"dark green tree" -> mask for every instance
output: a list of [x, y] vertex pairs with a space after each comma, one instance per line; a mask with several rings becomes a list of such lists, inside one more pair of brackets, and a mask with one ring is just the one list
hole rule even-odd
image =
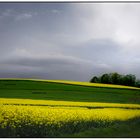
[[101, 83], [108, 83], [106, 84], [111, 83], [110, 81], [110, 77], [109, 74], [103, 74], [101, 77]]
[[99, 82], [99, 78], [95, 76], [89, 81], [93, 83], [98, 83]]
[[135, 86], [140, 87], [140, 80], [136, 80], [136, 79], [135, 75], [129, 74], [125, 75], [121, 75], [116, 72], [112, 73], [106, 74], [103, 74], [103, 75], [99, 77], [95, 76], [90, 80], [90, 82], [97, 83], [102, 83], [111, 84], [109, 83], [113, 84], [116, 84], [130, 86]]
[[120, 84], [121, 75], [115, 72], [116, 73], [111, 73], [110, 75], [111, 83], [114, 84]]
[[140, 87], [140, 80], [136, 80], [135, 85], [136, 87]]
[[123, 86], [124, 85], [131, 86], [135, 86], [136, 79], [135, 75], [129, 74], [124, 76], [123, 76], [121, 81], [122, 81]]

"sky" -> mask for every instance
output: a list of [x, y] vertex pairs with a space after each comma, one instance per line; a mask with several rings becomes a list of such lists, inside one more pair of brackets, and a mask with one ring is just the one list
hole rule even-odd
[[117, 72], [121, 74], [134, 74], [138, 78], [140, 78], [140, 3], [0, 3], [0, 78], [27, 78], [50, 79], [57, 79], [81, 81], [89, 81], [94, 75], [98, 76], [105, 73]]

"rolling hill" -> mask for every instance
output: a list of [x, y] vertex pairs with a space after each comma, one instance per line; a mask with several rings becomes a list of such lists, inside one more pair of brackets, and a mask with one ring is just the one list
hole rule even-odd
[[[1, 137], [67, 137], [108, 137], [114, 137], [121, 136], [116, 134], [113, 130], [115, 126], [119, 125], [120, 129], [118, 131], [122, 130], [122, 125], [126, 125], [125, 128], [130, 124], [136, 123], [137, 130], [140, 130], [137, 124], [139, 120], [140, 116], [140, 88], [116, 85], [100, 84], [84, 82], [79, 82], [59, 80], [48, 80], [26, 79], [0, 79], [0, 103], [1, 107], [0, 112], [0, 119], [1, 128], [0, 126]], [[134, 132], [134, 126], [127, 131], [133, 131], [128, 137], [139, 137], [139, 131]], [[105, 127], [109, 127], [109, 131], [113, 131], [112, 135], [108, 135], [107, 128]], [[125, 131], [120, 134], [124, 137], [129, 135]], [[97, 131], [102, 130], [103, 131], [103, 135]], [[93, 128], [98, 129], [93, 133]], [[31, 132], [31, 127], [35, 131]], [[38, 130], [42, 130], [41, 132]], [[88, 130], [88, 132], [84, 132]]]

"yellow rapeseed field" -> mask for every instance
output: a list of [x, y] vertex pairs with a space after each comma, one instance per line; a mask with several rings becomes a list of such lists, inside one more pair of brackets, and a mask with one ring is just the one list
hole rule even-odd
[[[2, 128], [6, 127], [9, 125], [14, 128], [15, 127], [19, 127], [24, 121], [24, 125], [34, 124], [35, 125], [41, 124], [48, 125], [55, 125], [59, 126], [63, 125], [67, 123], [73, 122], [72, 126], [73, 125], [82, 121], [85, 122], [90, 122], [94, 121], [95, 122], [102, 121], [111, 122], [117, 120], [126, 120], [137, 117], [140, 117], [140, 110], [134, 108], [140, 108], [140, 105], [127, 104], [107, 103], [90, 103], [78, 102], [58, 101], [37, 100], [23, 99], [10, 99], [0, 98], [0, 123]], [[101, 107], [115, 107], [113, 108], [93, 109], [87, 109], [86, 106]], [[117, 107], [132, 107], [135, 109], [128, 109], [114, 108]], [[40, 105], [46, 105], [50, 105], [50, 106], [37, 106]], [[55, 107], [53, 106], [52, 108], [51, 105], [52, 105], [59, 105]], [[37, 105], [35, 106], [29, 106], [31, 105]], [[23, 106], [23, 105], [27, 105], [28, 106]]]
[[94, 83], [87, 82], [73, 81], [59, 80], [44, 80], [50, 82], [54, 82], [68, 84], [78, 85], [87, 86], [103, 87], [115, 88], [119, 88], [134, 89], [139, 89], [140, 91], [140, 88], [128, 86], [118, 85], [108, 84]]
[[[140, 117], [140, 110], [135, 109], [136, 108], [140, 108], [140, 105], [126, 104], [105, 103], [92, 103], [76, 102], [56, 101], [50, 101], [23, 99], [7, 99], [1, 98], [0, 101], [0, 125], [1, 123], [4, 128], [7, 124], [11, 124], [12, 126], [16, 123], [23, 121], [29, 123], [40, 123], [51, 124], [55, 124], [62, 125], [61, 122], [65, 123], [74, 121], [75, 123], [81, 121], [97, 121], [101, 120], [104, 121], [125, 120], [136, 117]], [[87, 106], [100, 107], [98, 106], [107, 107], [115, 107], [113, 108], [95, 109], [91, 109], [83, 108], [83, 106]], [[117, 107], [133, 107], [134, 109], [128, 109], [114, 108]], [[36, 106], [42, 104], [43, 105], [59, 105], [55, 107], [48, 106]], [[35, 106], [29, 106], [29, 104], [31, 105], [32, 104], [37, 105]], [[61, 105], [65, 105], [63, 107], [59, 106]], [[26, 104], [28, 106], [22, 106]], [[16, 104], [18, 105], [13, 105]]]
[[[9, 136], [18, 137], [50, 137], [57, 136], [63, 134], [70, 134], [94, 127], [107, 127], [113, 123], [117, 121], [127, 121], [127, 120], [140, 117], [140, 109], [139, 111], [140, 105], [126, 104], [104, 103], [91, 103], [77, 102], [55, 101], [22, 99], [7, 99], [1, 98], [0, 101], [0, 130], [5, 133], [4, 137], [8, 133]], [[88, 110], [87, 106], [100, 107], [98, 106], [107, 107], [114, 107], [112, 108], [89, 109]], [[120, 107], [124, 107], [130, 108], [129, 109], [125, 109]], [[43, 105], [48, 105], [46, 106], [38, 106], [42, 104]], [[119, 107], [121, 108], [115, 108], [115, 107]], [[36, 106], [31, 106], [31, 105], [35, 105]]]
[[48, 125], [50, 124], [61, 125], [65, 123], [72, 122], [77, 123], [81, 121], [91, 121], [89, 122], [96, 121], [101, 121], [99, 120], [106, 121], [125, 120], [127, 120], [136, 117], [140, 117], [140, 112], [139, 110], [115, 109], [116, 108], [108, 109], [109, 108], [103, 109], [89, 109], [77, 108], [75, 109], [71, 108], [67, 109], [67, 108], [56, 107], [50, 108], [51, 107], [46, 107], [26, 106], [18, 106], [10, 105], [4, 106], [6, 105], [1, 105], [0, 108], [0, 123], [2, 127], [6, 127], [9, 124], [14, 127], [15, 126], [23, 122], [29, 124], [27, 123], [34, 124], [43, 124]]
[[48, 106], [46, 105], [51, 106], [58, 106], [73, 107], [111, 107], [130, 108], [130, 109], [133, 108], [139, 108], [140, 110], [140, 105], [138, 104], [130, 104], [114, 103], [108, 103], [92, 102], [81, 102], [65, 101], [61, 101], [45, 100], [41, 100], [25, 99], [18, 99], [4, 98], [0, 98], [0, 104], [18, 105], [43, 105], [41, 106], [45, 105]]

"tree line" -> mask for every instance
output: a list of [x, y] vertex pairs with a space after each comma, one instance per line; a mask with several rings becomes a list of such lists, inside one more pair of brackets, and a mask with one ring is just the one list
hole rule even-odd
[[100, 83], [111, 84], [115, 84], [122, 85], [131, 86], [140, 87], [140, 80], [136, 79], [136, 76], [132, 74], [122, 75], [115, 72], [116, 73], [111, 73], [107, 74], [107, 73], [100, 76], [99, 77], [95, 76], [89, 81], [92, 83]]

